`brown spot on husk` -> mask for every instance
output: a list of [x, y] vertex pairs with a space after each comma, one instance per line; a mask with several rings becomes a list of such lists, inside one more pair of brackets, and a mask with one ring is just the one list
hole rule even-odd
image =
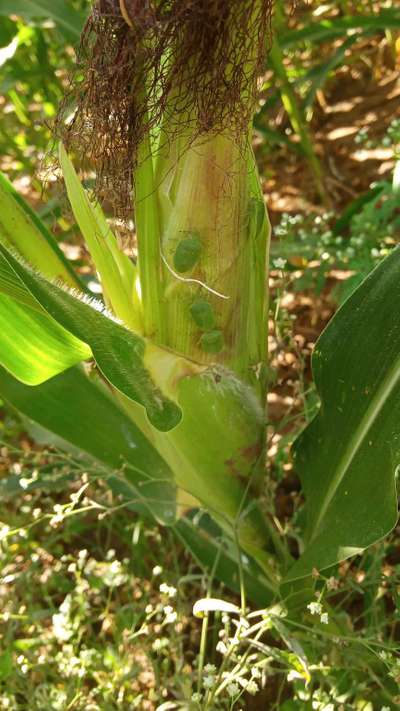
[[242, 481], [245, 482], [251, 469], [257, 462], [262, 452], [262, 445], [259, 441], [246, 447], [240, 449], [237, 457], [232, 457], [224, 462], [230, 474], [238, 478]]

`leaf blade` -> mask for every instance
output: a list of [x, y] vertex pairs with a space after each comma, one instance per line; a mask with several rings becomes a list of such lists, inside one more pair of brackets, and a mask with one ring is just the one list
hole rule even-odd
[[39, 218], [14, 188], [5, 175], [0, 172], [0, 240], [12, 246], [23, 258], [50, 278], [56, 278], [61, 280], [71, 287], [83, 290], [83, 286], [71, 266], [62, 253], [56, 241]]
[[395, 471], [400, 460], [400, 333], [396, 305], [400, 297], [400, 251], [398, 247], [379, 265], [341, 307], [318, 341], [313, 357], [313, 368], [316, 385], [321, 397], [321, 410], [295, 444], [295, 461], [305, 491], [307, 519], [305, 552], [289, 572], [288, 580], [304, 577], [315, 568], [322, 569], [363, 550], [386, 535], [397, 522]]
[[99, 368], [107, 380], [118, 390], [128, 397], [144, 406], [151, 423], [159, 430], [169, 430], [176, 426], [181, 418], [180, 408], [171, 400], [162, 394], [160, 390], [155, 384], [144, 361], [147, 343], [144, 339], [121, 325], [103, 310], [102, 305], [94, 300], [78, 297], [45, 279], [15, 257], [5, 246], [0, 244], [0, 250], [3, 260], [21, 281], [46, 312], [50, 316], [77, 339], [89, 346]]
[[91, 356], [91, 351], [86, 345], [77, 339], [56, 322], [45, 314], [33, 310], [28, 306], [19, 304], [4, 294], [0, 294], [0, 362], [5, 368], [22, 382], [32, 386], [39, 384], [68, 368]]
[[140, 305], [135, 287], [137, 273], [135, 265], [119, 248], [117, 241], [109, 226], [99, 203], [93, 203], [84, 189], [62, 143], [59, 143], [59, 158], [69, 199], [75, 218], [84, 237], [100, 278], [106, 300], [110, 305], [114, 313], [129, 327], [138, 332], [142, 331]]
[[175, 487], [170, 469], [139, 429], [122, 410], [100, 382], [87, 376], [81, 367], [77, 366], [36, 387], [25, 386], [0, 367], [0, 392], [2, 397], [24, 415], [115, 471], [124, 469], [117, 481], [123, 481], [123, 475], [129, 484], [134, 487], [147, 507], [156, 518], [164, 523], [171, 524], [175, 516]]

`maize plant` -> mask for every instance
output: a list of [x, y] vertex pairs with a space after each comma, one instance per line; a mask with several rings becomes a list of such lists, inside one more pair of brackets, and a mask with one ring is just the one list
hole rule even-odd
[[[270, 516], [262, 509], [264, 487], [267, 366], [267, 266], [270, 229], [251, 144], [256, 88], [270, 34], [271, 0], [96, 0], [82, 36], [79, 71], [65, 106], [75, 105], [69, 116], [58, 119], [59, 158], [71, 207], [102, 287], [103, 301], [93, 299], [44, 226], [3, 177], [0, 183], [0, 396], [28, 417], [102, 464], [108, 472], [110, 483], [138, 511], [172, 527], [202, 564], [210, 564], [221, 579], [235, 588], [237, 561], [252, 597], [261, 603], [277, 595], [282, 581], [291, 590], [315, 568], [324, 569], [383, 537], [396, 521], [394, 474], [399, 455], [399, 363], [400, 331], [394, 302], [399, 296], [399, 255], [396, 250], [346, 302], [321, 338], [314, 356], [314, 371], [321, 398], [321, 411], [299, 440], [295, 453], [305, 492], [307, 519], [300, 558], [294, 562]], [[100, 208], [104, 197], [130, 230], [130, 247], [137, 246], [137, 260], [128, 257]], [[86, 193], [70, 160], [75, 157], [96, 172], [96, 194]]]

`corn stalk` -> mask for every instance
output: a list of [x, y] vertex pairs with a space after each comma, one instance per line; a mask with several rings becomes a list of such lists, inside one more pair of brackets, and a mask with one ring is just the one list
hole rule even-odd
[[[28, 308], [31, 326], [47, 340], [52, 339], [53, 356], [47, 367], [31, 374], [29, 382], [36, 385], [91, 354], [109, 385], [114, 399], [165, 464], [170, 495], [175, 486], [175, 500], [168, 505], [178, 517], [194, 507], [205, 507], [237, 546], [247, 551], [267, 574], [273, 589], [278, 582], [271, 556], [277, 546], [284, 557], [277, 534], [252, 495], [260, 486], [264, 469], [267, 317], [267, 265], [269, 225], [251, 144], [256, 79], [269, 30], [270, 1], [228, 3], [224, 0], [204, 6], [204, 2], [136, 3], [120, 0], [97, 0], [82, 37], [83, 82], [77, 88], [77, 111], [66, 126], [58, 125], [67, 150], [60, 144], [60, 160], [71, 206], [93, 260], [109, 314], [63, 289], [58, 282], [80, 289], [60, 268], [59, 255], [32, 250], [33, 238], [10, 243], [10, 229], [4, 224], [1, 273], [6, 299], [18, 297], [18, 318], [22, 321]], [[103, 215], [97, 198], [105, 195], [112, 199], [116, 211], [127, 223], [134, 216], [138, 264], [126, 256]], [[84, 193], [67, 152], [79, 151], [97, 166], [97, 197]], [[17, 355], [14, 347], [5, 365], [18, 379], [23, 375], [32, 352], [25, 348], [26, 357], [18, 369], [12, 367]], [[14, 249], [47, 278], [59, 280], [52, 285], [15, 258]], [[38, 235], [31, 216], [20, 209], [19, 216]], [[61, 330], [54, 333], [45, 315], [55, 320]], [[4, 201], [14, 209], [9, 193], [5, 188]], [[68, 348], [69, 357], [59, 355]], [[162, 519], [171, 519], [168, 510]]]
[[[60, 159], [70, 203], [102, 286], [103, 303], [91, 299], [45, 228], [3, 177], [0, 183], [0, 389], [3, 397], [27, 415], [112, 470], [109, 483], [138, 509], [173, 527], [197, 558], [223, 568], [232, 582], [236, 561], [259, 597], [275, 595], [283, 573], [285, 594], [295, 597], [314, 567], [326, 568], [384, 536], [396, 520], [394, 470], [399, 460], [399, 333], [397, 312], [399, 252], [395, 251], [346, 302], [317, 344], [313, 364], [323, 407], [296, 445], [296, 456], [307, 499], [307, 526], [302, 557], [286, 572], [291, 560], [267, 514], [257, 504], [264, 473], [267, 303], [266, 283], [269, 225], [251, 146], [251, 129], [256, 79], [268, 31], [269, 2], [181, 0], [150, 3], [97, 0], [83, 36], [83, 84], [78, 85], [76, 114], [62, 132], [68, 147], [97, 163], [97, 196], [107, 194], [127, 226], [134, 214], [138, 260], [130, 259], [111, 230], [96, 197], [85, 192], [65, 148], [60, 144]], [[196, 526], [192, 511], [205, 508], [225, 534], [225, 550], [217, 550], [215, 540], [205, 553], [203, 534], [211, 525]], [[92, 380], [78, 364], [93, 359], [99, 375]], [[238, 548], [251, 555], [244, 566]], [[374, 355], [360, 364], [359, 351]], [[353, 503], [362, 491], [362, 506]], [[382, 470], [383, 487], [375, 477]]]

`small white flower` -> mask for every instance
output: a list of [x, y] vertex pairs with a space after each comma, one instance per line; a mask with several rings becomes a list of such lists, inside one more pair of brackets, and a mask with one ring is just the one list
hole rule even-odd
[[[63, 512], [61, 510], [51, 517], [49, 522], [51, 527], [56, 528], [57, 528], [60, 523], [62, 523], [65, 517]], [[55, 511], [56, 507], [54, 507]]]
[[152, 573], [155, 576], [159, 576], [162, 572], [163, 570], [161, 566], [158, 565], [153, 568]]
[[196, 692], [192, 695], [191, 700], [194, 703], [200, 703], [202, 699], [202, 695]]
[[176, 588], [165, 583], [162, 583], [159, 587], [160, 592], [167, 595], [169, 597], [175, 597], [177, 592]]
[[238, 684], [234, 682], [234, 683], [229, 684], [227, 687], [228, 694], [232, 697], [236, 696], [239, 694], [240, 690]]
[[228, 639], [230, 646], [235, 647], [239, 645], [240, 643], [240, 639], [236, 636], [234, 637], [232, 637], [228, 638]]
[[316, 615], [320, 616], [322, 613], [322, 607], [321, 603], [317, 602], [312, 602], [307, 605], [307, 609], [309, 610], [312, 615]]
[[10, 527], [8, 525], [4, 524], [2, 524], [0, 530], [0, 541], [5, 539], [8, 535], [10, 531]]
[[258, 692], [259, 688], [257, 683], [253, 680], [249, 681], [245, 688], [246, 690], [246, 692], [251, 693], [249, 694], [254, 695]]
[[321, 623], [326, 624], [328, 624], [329, 620], [329, 618], [328, 613], [325, 612], [321, 614], [320, 619]]
[[172, 612], [168, 612], [165, 617], [164, 622], [164, 624], [173, 624], [177, 619], [177, 612], [170, 608]]
[[287, 260], [283, 258], [278, 258], [273, 261], [273, 266], [277, 269], [284, 269], [287, 262]]
[[57, 640], [62, 641], [68, 641], [73, 635], [73, 631], [70, 625], [69, 619], [62, 612], [53, 615], [52, 618], [53, 629], [53, 633]]
[[71, 608], [71, 596], [67, 595], [64, 600], [61, 604], [59, 610], [65, 615], [69, 615]]
[[226, 644], [222, 641], [224, 640], [221, 640], [217, 643], [216, 648], [216, 652], [217, 650], [220, 654], [224, 655], [226, 654], [228, 650]]
[[112, 560], [114, 561], [108, 565], [103, 574], [103, 582], [109, 587], [117, 587], [123, 584], [128, 578], [127, 574], [123, 571], [123, 567], [120, 561], [116, 560]]
[[13, 583], [16, 577], [14, 574], [9, 574], [4, 577], [1, 582], [4, 584], [8, 584]]
[[257, 667], [252, 667], [251, 671], [251, 675], [253, 679], [261, 678], [262, 674], [261, 670]]
[[205, 665], [204, 670], [206, 673], [207, 674], [215, 674], [216, 672], [216, 666], [213, 664], [207, 663], [209, 664]]
[[203, 684], [204, 688], [209, 689], [213, 687], [215, 682], [215, 678], [213, 675], [209, 675], [203, 678]]
[[155, 640], [152, 645], [152, 649], [155, 651], [157, 651], [161, 650], [163, 645], [162, 646], [161, 638], [160, 640], [159, 638]]

